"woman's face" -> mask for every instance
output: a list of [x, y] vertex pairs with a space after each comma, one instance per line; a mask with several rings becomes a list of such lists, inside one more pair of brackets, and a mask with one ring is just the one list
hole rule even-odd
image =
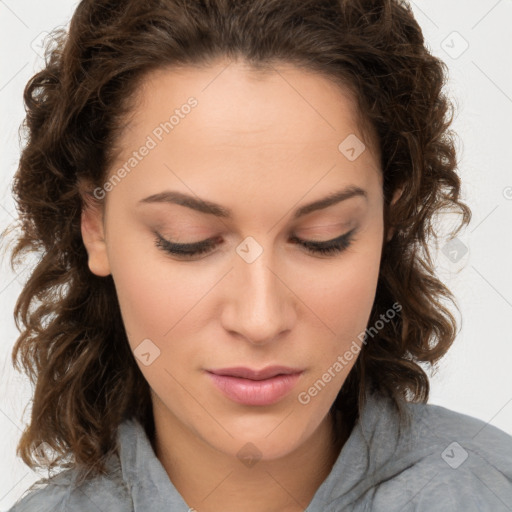
[[[279, 66], [276, 73], [257, 74], [240, 63], [220, 61], [208, 68], [187, 68], [154, 72], [143, 84], [138, 106], [121, 139], [123, 151], [110, 172], [108, 184], [96, 192], [97, 198], [106, 192], [105, 214], [88, 208], [82, 218], [82, 231], [92, 273], [103, 276], [112, 273], [128, 338], [139, 368], [152, 389], [155, 419], [169, 430], [185, 431], [225, 454], [235, 455], [248, 441], [257, 447], [264, 460], [284, 456], [300, 446], [319, 428], [357, 357], [348, 358], [345, 352], [360, 346], [375, 296], [383, 238], [383, 194], [378, 158], [357, 127], [354, 102], [326, 78], [289, 66]], [[210, 372], [238, 366], [260, 371], [276, 364], [298, 372], [297, 376], [256, 382], [232, 377], [213, 377]], [[340, 252], [317, 254], [295, 240], [324, 242], [349, 234]], [[212, 240], [203, 253], [189, 258], [165, 251], [167, 241], [180, 245]], [[334, 193], [348, 191], [344, 199], [302, 209]], [[204, 201], [219, 206], [199, 206]]]

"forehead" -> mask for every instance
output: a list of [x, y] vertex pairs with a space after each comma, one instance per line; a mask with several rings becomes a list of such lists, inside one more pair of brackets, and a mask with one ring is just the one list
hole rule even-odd
[[137, 97], [139, 106], [132, 123], [143, 125], [154, 114], [164, 118], [181, 106], [192, 96], [197, 99], [199, 108], [195, 108], [188, 125], [193, 125], [194, 129], [208, 130], [208, 140], [220, 141], [225, 137], [237, 137], [256, 142], [271, 140], [278, 134], [283, 141], [300, 140], [322, 141], [327, 134], [340, 130], [340, 124], [359, 132], [357, 111], [352, 92], [347, 88], [343, 88], [322, 75], [284, 63], [265, 70], [253, 69], [247, 63], [219, 60], [207, 66], [164, 68], [152, 72], [145, 76], [139, 87]]
[[[196, 186], [205, 180], [223, 181], [236, 190], [251, 185], [259, 193], [265, 193], [265, 188], [286, 187], [291, 177], [305, 190], [327, 173], [332, 185], [348, 182], [364, 187], [371, 173], [379, 172], [372, 145], [360, 130], [357, 108], [352, 95], [324, 76], [285, 64], [261, 71], [253, 69], [241, 62], [221, 60], [208, 66], [196, 67], [163, 68], [152, 72], [145, 77], [138, 91], [135, 109], [125, 127], [121, 140], [122, 153], [118, 165], [151, 137], [154, 146], [137, 168], [145, 172], [131, 173], [130, 180], [138, 190], [145, 187], [148, 193], [159, 191], [147, 189], [148, 175], [162, 185], [171, 178], [169, 171], [175, 170], [173, 180], [180, 174]], [[356, 160], [350, 161], [339, 147], [347, 140], [364, 142], [366, 149]], [[341, 173], [347, 180], [334, 176]]]

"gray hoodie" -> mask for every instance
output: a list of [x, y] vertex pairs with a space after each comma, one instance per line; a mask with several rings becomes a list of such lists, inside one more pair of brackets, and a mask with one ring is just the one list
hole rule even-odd
[[[512, 512], [512, 437], [501, 430], [478, 419], [436, 405], [403, 403], [411, 422], [407, 425], [399, 422], [399, 418], [389, 399], [380, 394], [369, 395], [360, 416], [329, 474], [318, 489], [305, 512], [337, 512], [341, 511], [374, 512]], [[75, 470], [67, 469], [52, 478], [52, 482], [39, 489], [30, 489], [9, 512], [193, 512], [175, 488], [154, 452], [142, 426], [134, 420], [126, 420], [119, 427], [118, 435], [120, 455], [110, 459], [108, 476], [97, 476], [78, 487], [74, 486]]]

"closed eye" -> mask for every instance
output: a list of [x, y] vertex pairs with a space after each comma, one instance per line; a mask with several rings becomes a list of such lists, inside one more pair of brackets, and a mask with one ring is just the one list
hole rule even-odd
[[[290, 237], [290, 241], [303, 247], [305, 251], [315, 255], [333, 256], [341, 253], [347, 249], [355, 240], [354, 236], [357, 229], [356, 227], [349, 232], [334, 239], [319, 242], [317, 241], [303, 240], [295, 236]], [[156, 236], [155, 240], [155, 244], [158, 248], [175, 257], [185, 259], [211, 252], [219, 243], [219, 239], [209, 239], [198, 242], [187, 244], [181, 244], [175, 243], [164, 238], [155, 231]]]

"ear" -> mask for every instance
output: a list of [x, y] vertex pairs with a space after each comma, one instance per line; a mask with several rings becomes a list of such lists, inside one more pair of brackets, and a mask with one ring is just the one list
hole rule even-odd
[[[394, 193], [390, 203], [390, 206], [394, 204], [401, 196], [403, 191], [403, 188], [398, 188]], [[390, 227], [388, 230], [386, 241], [390, 241], [391, 239], [394, 235], [395, 231], [394, 227]]]
[[104, 217], [104, 205], [100, 203], [92, 193], [92, 187], [89, 187], [85, 184], [81, 184], [80, 187], [84, 205], [81, 214], [81, 232], [84, 245], [88, 254], [88, 266], [92, 273], [99, 276], [108, 276], [111, 272], [109, 263], [105, 237], [105, 233], [103, 221]]

